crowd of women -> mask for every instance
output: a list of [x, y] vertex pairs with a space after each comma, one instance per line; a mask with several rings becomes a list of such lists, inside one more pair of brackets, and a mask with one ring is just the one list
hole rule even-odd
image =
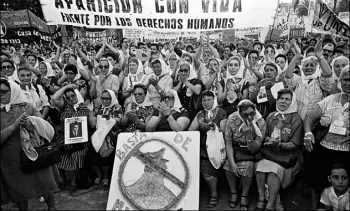
[[[10, 200], [16, 203], [20, 210], [28, 210], [28, 199], [40, 196], [44, 198], [49, 210], [55, 210], [54, 190], [56, 186], [73, 194], [78, 188], [82, 170], [88, 168], [96, 175], [91, 187], [108, 190], [114, 158], [113, 150], [118, 142], [117, 136], [121, 132], [200, 131], [200, 171], [211, 192], [207, 208], [213, 208], [219, 203], [218, 186], [218, 171], [224, 171], [230, 189], [228, 206], [232, 208], [239, 206], [241, 210], [248, 210], [251, 184], [255, 179], [258, 189], [257, 210], [275, 210], [280, 191], [291, 185], [299, 173], [313, 190], [318, 209], [335, 210], [349, 210], [349, 186], [348, 174], [349, 160], [347, 156], [349, 150], [349, 109], [350, 81], [349, 60], [345, 55], [349, 44], [339, 44], [333, 39], [322, 39], [283, 40], [278, 43], [247, 42], [242, 38], [236, 43], [204, 42], [202, 38], [194, 45], [187, 45], [182, 42], [172, 43], [154, 43], [132, 42], [124, 37], [116, 47], [104, 42], [100, 45], [84, 44], [74, 41], [67, 45], [56, 45], [52, 48], [28, 44], [20, 46], [3, 46], [1, 54], [1, 155], [1, 203], [6, 203]], [[59, 163], [31, 172], [23, 172], [22, 153], [29, 158], [33, 156], [33, 148], [42, 146], [41, 140], [60, 142], [64, 141], [65, 119], [73, 117], [87, 117], [89, 142], [61, 146]], [[206, 146], [207, 132], [217, 127], [224, 135], [227, 157], [222, 167], [217, 170], [210, 162]], [[151, 50], [151, 59], [141, 62], [135, 53], [136, 49]], [[114, 123], [104, 135], [95, 133], [110, 119]], [[101, 139], [103, 147], [96, 147], [94, 136]], [[269, 197], [264, 197], [267, 190]]]

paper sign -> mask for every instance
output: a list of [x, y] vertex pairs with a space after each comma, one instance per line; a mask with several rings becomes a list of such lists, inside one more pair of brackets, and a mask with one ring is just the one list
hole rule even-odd
[[65, 129], [65, 142], [64, 140], [65, 145], [72, 144], [88, 142], [88, 138], [87, 121], [87, 117], [74, 117], [72, 118], [66, 118], [65, 121], [64, 125]]
[[278, 95], [278, 91], [282, 90], [283, 88], [284, 90], [284, 86], [283, 82], [278, 82], [280, 83], [276, 83], [271, 87], [270, 91], [271, 89], [272, 96], [275, 98], [273, 99], [277, 99]]
[[260, 103], [266, 102], [268, 101], [267, 96], [266, 90], [265, 86], [264, 86], [260, 87], [260, 88], [257, 98], [257, 102]]
[[136, 55], [137, 59], [139, 59], [141, 61], [149, 61], [149, 60], [151, 57], [151, 53], [150, 49], [136, 49]]
[[144, 133], [119, 133], [111, 183], [107, 207], [106, 210], [199, 210], [199, 142], [200, 136], [198, 131], [187, 132], [166, 132]]
[[345, 135], [346, 133], [346, 128], [342, 127], [338, 127], [332, 124], [330, 127], [329, 132], [335, 134], [341, 135]]

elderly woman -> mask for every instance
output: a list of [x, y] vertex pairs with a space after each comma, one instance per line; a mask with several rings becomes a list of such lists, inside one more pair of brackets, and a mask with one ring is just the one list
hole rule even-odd
[[225, 131], [225, 140], [226, 144], [227, 160], [224, 166], [231, 193], [229, 201], [229, 205], [232, 209], [237, 206], [238, 189], [237, 184], [237, 180], [240, 176], [241, 180], [242, 190], [240, 204], [241, 210], [247, 210], [249, 204], [248, 202], [249, 192], [255, 168], [255, 163], [258, 158], [257, 154], [262, 144], [265, 134], [266, 126], [265, 121], [255, 107], [254, 103], [248, 100], [242, 100], [238, 105], [238, 110], [229, 116]]
[[241, 100], [248, 98], [249, 90], [249, 82], [243, 78], [243, 68], [241, 68], [241, 58], [237, 56], [233, 56], [228, 60], [227, 65], [227, 77], [222, 79], [218, 87], [218, 104], [222, 104], [222, 108], [229, 114], [236, 112], [236, 107]]
[[36, 83], [41, 85], [45, 90], [45, 91], [48, 96], [49, 97], [61, 88], [57, 85], [57, 80], [58, 80], [52, 67], [50, 63], [46, 62], [40, 62], [39, 65], [40, 76], [38, 78], [36, 82]]
[[334, 81], [331, 88], [330, 94], [333, 94], [341, 92], [339, 88], [338, 87], [339, 78], [341, 70], [346, 66], [349, 65], [349, 60], [347, 57], [343, 56], [338, 56], [340, 57], [336, 57], [332, 62], [331, 65], [333, 73], [333, 77]]
[[150, 118], [146, 120], [146, 132], [163, 131], [185, 131], [190, 123], [189, 115], [187, 111], [182, 106], [179, 98], [175, 90], [170, 90], [163, 95], [161, 101], [158, 106], [158, 109], [154, 111]]
[[[298, 64], [301, 53], [300, 49], [295, 42], [292, 42], [292, 46], [295, 50], [296, 54], [287, 69], [285, 76], [285, 80], [287, 87], [295, 91], [297, 98], [298, 108], [298, 112], [303, 120], [307, 113], [308, 109], [320, 101], [324, 98], [324, 92], [330, 91], [332, 82], [332, 72], [329, 65], [325, 59], [322, 55], [321, 50], [322, 44], [320, 41], [317, 45], [315, 49], [316, 57], [312, 56], [303, 59], [301, 64], [302, 68], [302, 76], [300, 77], [293, 73], [296, 65]], [[322, 71], [321, 76], [317, 70], [317, 66], [319, 63]]]
[[2, 205], [6, 196], [4, 193], [8, 194], [8, 198], [15, 202], [19, 210], [28, 210], [28, 199], [42, 195], [44, 196], [46, 204], [48, 205], [48, 210], [55, 210], [54, 194], [54, 190], [56, 187], [55, 181], [50, 168], [41, 169], [32, 173], [23, 173], [20, 167], [20, 152], [22, 148], [20, 140], [20, 126], [24, 124], [28, 121], [28, 116], [33, 116], [42, 117], [33, 104], [29, 104], [27, 99], [19, 86], [14, 82], [4, 79], [0, 79], [1, 105], [1, 144], [0, 153], [1, 157], [0, 161], [1, 165], [1, 182], [5, 183], [0, 185], [1, 191]]
[[[107, 135], [103, 137], [99, 134], [94, 134], [92, 138], [99, 139], [95, 141], [102, 141], [103, 143], [98, 150], [93, 142], [89, 145], [89, 149], [86, 155], [87, 161], [92, 167], [97, 176], [93, 184], [93, 188], [97, 188], [102, 185], [104, 190], [107, 191], [109, 187], [109, 171], [113, 164], [114, 158], [114, 150], [110, 150], [115, 148], [116, 144], [117, 136], [120, 131], [120, 125], [123, 115], [121, 106], [119, 104], [114, 91], [107, 89], [102, 92], [100, 100], [102, 105], [96, 109], [97, 111], [95, 116], [97, 117], [96, 122], [96, 128], [105, 127], [104, 122], [110, 120], [112, 117], [115, 121], [115, 123], [111, 129], [109, 130]], [[94, 133], [99, 133], [100, 131], [98, 130]]]
[[91, 77], [94, 82], [93, 87], [95, 84], [96, 88], [96, 96], [99, 100], [100, 99], [103, 91], [107, 89], [109, 89], [113, 91], [117, 94], [119, 90], [119, 79], [117, 75], [112, 74], [113, 68], [112, 64], [110, 62], [107, 58], [102, 58], [99, 62], [98, 68], [99, 70], [99, 74]]
[[1, 70], [1, 77], [5, 77], [9, 79], [10, 80], [14, 81], [13, 75], [15, 74], [15, 64], [12, 60], [8, 59], [4, 59], [6, 60], [0, 60]]
[[211, 208], [215, 207], [218, 203], [218, 189], [217, 191], [218, 175], [217, 170], [214, 168], [209, 159], [206, 147], [207, 131], [211, 130], [214, 127], [218, 127], [222, 131], [224, 131], [226, 126], [227, 116], [225, 111], [217, 106], [217, 103], [215, 95], [212, 91], [204, 91], [201, 96], [204, 110], [201, 110], [196, 116], [189, 127], [188, 131], [200, 131], [200, 170], [205, 180], [209, 186], [210, 190], [210, 198], [207, 207]]
[[201, 92], [204, 87], [202, 83], [199, 79], [192, 65], [188, 61], [181, 60], [179, 64], [179, 69], [177, 70], [176, 77], [174, 83], [174, 90], [179, 93], [178, 95], [180, 99], [181, 105], [188, 111], [189, 119], [192, 120], [200, 109], [201, 107], [200, 102], [198, 102], [199, 98]]
[[[84, 102], [83, 98], [77, 88], [75, 84], [69, 84], [57, 91], [52, 97], [52, 102], [55, 107], [61, 112], [61, 124], [64, 125], [66, 118], [79, 117], [86, 117], [88, 121], [88, 128], [95, 128], [96, 122], [95, 118], [92, 111], [88, 109]], [[76, 179], [77, 174], [79, 170], [83, 167], [85, 154], [86, 154], [88, 143], [78, 143], [71, 145], [64, 145], [64, 151], [61, 155], [61, 162], [57, 164], [62, 173], [62, 178], [64, 181], [60, 186], [61, 189], [65, 189], [68, 184], [71, 195], [77, 190]], [[74, 175], [69, 185], [65, 173], [70, 171]], [[65, 134], [63, 130], [61, 134]]]
[[150, 116], [153, 112], [153, 108], [154, 108], [152, 104], [149, 100], [147, 93], [147, 87], [141, 84], [136, 84], [134, 87], [132, 94], [132, 100], [126, 106], [125, 114], [121, 122], [121, 124], [125, 129], [126, 132], [128, 132], [145, 131], [146, 124], [146, 120], [151, 117]]
[[[250, 95], [250, 100], [256, 104], [257, 105], [257, 109], [262, 115], [264, 119], [266, 119], [268, 115], [276, 110], [276, 101], [272, 94], [271, 89], [271, 88], [276, 82], [276, 81], [278, 74], [278, 67], [273, 63], [267, 63], [264, 67], [264, 79], [259, 82], [255, 87], [255, 88], [251, 96]], [[261, 89], [265, 89], [266, 93], [267, 101], [260, 101], [259, 97], [261, 97], [259, 93]]]
[[31, 83], [32, 76], [32, 72], [28, 69], [24, 67], [22, 67], [17, 70], [18, 82], [23, 92], [27, 98], [29, 103], [33, 104], [38, 111], [42, 114], [42, 118], [47, 119], [49, 110], [50, 104], [48, 100], [48, 96], [46, 95], [45, 91], [41, 85], [36, 85], [36, 86]]
[[167, 62], [171, 71], [170, 75], [176, 71], [177, 67], [177, 61], [180, 59], [178, 55], [174, 52], [173, 52], [169, 54]]
[[[303, 134], [302, 121], [297, 111], [296, 95], [290, 89], [283, 89], [278, 92], [276, 107], [277, 111], [270, 113], [266, 120], [266, 139], [263, 144], [265, 148], [272, 148], [275, 150], [283, 151], [285, 153], [290, 151], [290, 155], [294, 155], [298, 158], [298, 162], [297, 162], [288, 168], [277, 162], [278, 158], [274, 160], [264, 154], [262, 150], [262, 155], [264, 158], [257, 163], [256, 175], [259, 197], [259, 201], [256, 207], [260, 210], [276, 210], [276, 199], [279, 192], [280, 188], [284, 189], [290, 185], [299, 171], [302, 163], [301, 146], [302, 145], [301, 141]], [[265, 185], [268, 185], [269, 198], [268, 199], [267, 205], [265, 205]]]
[[151, 101], [155, 107], [158, 106], [159, 103], [164, 92], [166, 92], [173, 88], [173, 81], [170, 74], [170, 69], [162, 59], [157, 59], [153, 61], [152, 61], [151, 65], [154, 73], [149, 79], [149, 85], [148, 89], [149, 97]]
[[[130, 97], [134, 89], [132, 88], [137, 84], [142, 84], [146, 86], [148, 86], [148, 77], [144, 72], [143, 66], [141, 61], [135, 58], [130, 58], [128, 64], [128, 70], [129, 74], [124, 78], [123, 87], [123, 91], [122, 95], [124, 99], [126, 99]], [[126, 100], [125, 105], [131, 101]]]
[[[345, 67], [342, 69], [339, 77], [338, 86], [341, 91], [340, 93], [332, 94], [316, 104], [309, 112], [304, 121], [305, 138], [304, 139], [305, 148], [310, 152], [310, 155], [305, 158], [305, 169], [306, 181], [315, 189], [316, 197], [316, 202], [318, 202], [319, 196], [324, 188], [328, 185], [327, 176], [327, 171], [333, 163], [345, 163], [348, 167], [350, 164], [348, 156], [350, 149], [349, 128], [350, 130], [349, 117], [350, 75], [349, 65]], [[314, 122], [319, 120], [320, 126], [313, 129]]]

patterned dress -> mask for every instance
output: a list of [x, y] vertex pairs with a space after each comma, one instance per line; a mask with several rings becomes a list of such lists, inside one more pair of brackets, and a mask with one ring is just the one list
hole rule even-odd
[[[151, 115], [153, 112], [153, 106], [150, 106], [140, 107], [134, 102], [132, 102], [131, 107], [132, 110], [136, 110], [137, 111], [137, 115], [140, 120], [140, 121], [145, 122], [147, 117]], [[138, 128], [136, 123], [133, 123], [129, 118], [129, 120], [126, 127], [125, 132], [135, 132]]]
[[[88, 146], [88, 142], [86, 143], [82, 143], [74, 144], [68, 147], [70, 147], [82, 149], [71, 153], [68, 152], [60, 154], [62, 159], [61, 162], [57, 164], [58, 168], [64, 170], [71, 171], [79, 169], [83, 167], [85, 154], [86, 154]], [[66, 118], [77, 117], [82, 117], [86, 116], [88, 118], [89, 113], [89, 109], [83, 104], [80, 104], [76, 111], [75, 110], [72, 106], [65, 102], [65, 103], [62, 114], [61, 121], [64, 126], [64, 121]]]
[[[207, 156], [206, 144], [207, 136], [207, 132], [212, 128], [209, 128], [206, 124], [212, 122], [218, 126], [219, 128], [220, 126], [220, 122], [225, 119], [227, 119], [227, 116], [226, 111], [218, 107], [214, 110], [216, 110], [216, 114], [214, 118], [211, 121], [207, 119], [206, 114], [207, 113], [205, 110], [201, 110], [197, 115], [197, 119], [199, 127], [200, 135], [200, 152], [201, 156], [200, 163], [200, 170], [202, 174], [210, 176], [215, 176], [217, 175], [217, 171], [212, 165], [209, 159], [204, 157]], [[214, 113], [215, 115], [215, 111], [213, 111]]]

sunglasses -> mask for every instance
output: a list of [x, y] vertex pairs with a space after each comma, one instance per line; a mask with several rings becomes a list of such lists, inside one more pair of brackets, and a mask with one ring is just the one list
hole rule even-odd
[[70, 101], [74, 99], [76, 99], [76, 95], [69, 95], [71, 96], [66, 96], [66, 98], [69, 102]]
[[3, 70], [8, 69], [12, 69], [14, 67], [12, 66], [1, 66], [2, 71]]
[[102, 69], [108, 69], [109, 67], [110, 66], [99, 65], [99, 68]]
[[187, 69], [179, 69], [179, 72], [189, 72], [189, 70]]
[[0, 95], [5, 95], [9, 93], [11, 91], [9, 90], [0, 90]]
[[174, 97], [172, 96], [164, 96], [160, 99], [163, 101], [170, 101], [174, 100]]

